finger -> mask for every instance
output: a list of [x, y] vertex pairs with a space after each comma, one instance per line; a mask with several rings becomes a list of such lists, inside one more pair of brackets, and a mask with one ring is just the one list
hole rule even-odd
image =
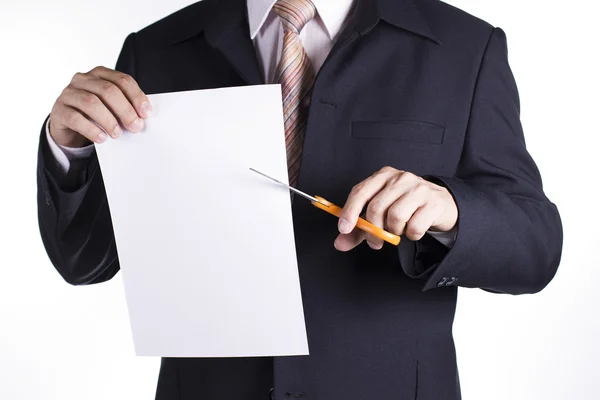
[[[384, 241], [376, 236], [369, 233], [365, 233], [365, 238], [369, 247], [375, 250], [379, 250], [384, 246]], [[373, 214], [369, 217], [369, 211], [367, 211], [367, 220], [377, 227], [384, 228], [385, 216], [385, 211], [382, 213]]]
[[95, 122], [107, 133], [113, 138], [118, 138], [124, 133], [119, 123], [115, 117], [95, 94], [85, 91], [68, 87], [63, 93], [62, 100], [65, 104], [82, 112]]
[[363, 241], [365, 237], [365, 232], [357, 228], [355, 228], [351, 233], [347, 234], [339, 234], [334, 243], [334, 247], [339, 251], [345, 252], [351, 250], [357, 246]]
[[102, 79], [109, 81], [119, 87], [129, 101], [134, 107], [141, 118], [147, 118], [151, 116], [152, 110], [151, 104], [148, 98], [139, 86], [136, 80], [129, 75], [121, 72], [101, 67], [96, 72], [97, 76]]
[[[404, 179], [395, 179], [393, 178], [388, 181], [386, 185], [368, 204], [366, 214], [366, 219], [374, 225], [385, 229], [388, 210], [408, 189], [408, 180]], [[384, 244], [384, 240], [368, 233], [366, 235], [366, 241], [371, 248], [378, 250], [382, 248]]]
[[405, 231], [406, 237], [414, 241], [420, 240], [423, 237], [443, 211], [439, 204], [427, 203], [416, 210], [408, 222]]
[[63, 104], [57, 112], [56, 117], [58, 125], [71, 130], [79, 134], [96, 143], [104, 143], [108, 137], [105, 132], [93, 123], [77, 110], [71, 107], [64, 105]]
[[83, 90], [94, 94], [101, 99], [104, 104], [115, 116], [123, 127], [132, 132], [140, 132], [144, 126], [144, 121], [138, 115], [134, 107], [126, 97], [119, 87], [109, 81], [101, 79], [88, 77], [84, 79], [74, 79], [71, 86], [77, 89]]
[[387, 230], [397, 235], [401, 235], [405, 233], [406, 224], [408, 223], [417, 209], [418, 209], [426, 203], [427, 197], [424, 193], [424, 189], [413, 189], [403, 195], [389, 208], [386, 221], [387, 225]]
[[391, 168], [384, 168], [365, 180], [353, 187], [341, 212], [338, 227], [340, 233], [346, 234], [350, 233], [355, 226], [359, 216], [366, 204], [386, 185], [388, 178], [392, 175], [392, 171], [399, 172]]

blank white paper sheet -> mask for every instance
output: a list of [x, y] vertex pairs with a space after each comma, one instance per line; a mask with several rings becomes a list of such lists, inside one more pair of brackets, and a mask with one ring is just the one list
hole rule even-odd
[[249, 170], [250, 166], [285, 182], [287, 173], [280, 85], [254, 86], [150, 95], [154, 113], [146, 122], [145, 131], [135, 134], [127, 132], [120, 138], [96, 146], [107, 194], [126, 295], [136, 354], [143, 356], [181, 357], [229, 357], [307, 355], [308, 348], [298, 273], [289, 193], [283, 188]]

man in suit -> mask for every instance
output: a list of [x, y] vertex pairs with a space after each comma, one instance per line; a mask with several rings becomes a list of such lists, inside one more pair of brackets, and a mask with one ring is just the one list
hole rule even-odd
[[[324, 213], [315, 212], [308, 202], [293, 201], [294, 227], [310, 354], [300, 357], [221, 359], [162, 359], [156, 399], [254, 400], [299, 398], [324, 400], [395, 399], [460, 399], [460, 392], [452, 332], [458, 285], [511, 295], [541, 291], [556, 273], [562, 251], [562, 227], [557, 209], [544, 195], [539, 171], [527, 151], [520, 122], [518, 93], [507, 59], [505, 32], [438, 0], [247, 0], [205, 0], [183, 9], [127, 37], [114, 71], [100, 66], [85, 74], [77, 74], [56, 102], [41, 132], [38, 174], [39, 227], [50, 259], [67, 282], [76, 285], [99, 283], [115, 276], [119, 266], [109, 211], [97, 157], [90, 143], [119, 138], [124, 128], [139, 133], [152, 110], [145, 94], [269, 83], [282, 84], [290, 183], [309, 193], [326, 193], [331, 200], [345, 204], [337, 229]], [[405, 237], [396, 249], [353, 228], [365, 207], [367, 220]]]

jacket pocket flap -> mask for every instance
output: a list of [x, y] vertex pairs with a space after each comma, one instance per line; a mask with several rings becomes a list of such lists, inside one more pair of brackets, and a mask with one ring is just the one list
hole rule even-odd
[[352, 137], [363, 139], [386, 139], [417, 142], [435, 144], [442, 144], [445, 129], [443, 126], [428, 122], [422, 121], [400, 120], [392, 120], [390, 121], [353, 121], [351, 127]]

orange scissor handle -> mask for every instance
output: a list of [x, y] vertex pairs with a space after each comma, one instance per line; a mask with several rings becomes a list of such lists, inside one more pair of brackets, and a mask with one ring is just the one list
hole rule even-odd
[[[372, 224], [363, 218], [359, 218], [357, 222], [356, 227], [381, 239], [396, 246], [400, 243], [400, 236], [388, 232], [383, 229]], [[311, 202], [314, 206], [323, 210], [339, 218], [341, 214], [342, 208], [339, 207], [319, 196], [313, 196], [323, 204], [316, 202]]]

